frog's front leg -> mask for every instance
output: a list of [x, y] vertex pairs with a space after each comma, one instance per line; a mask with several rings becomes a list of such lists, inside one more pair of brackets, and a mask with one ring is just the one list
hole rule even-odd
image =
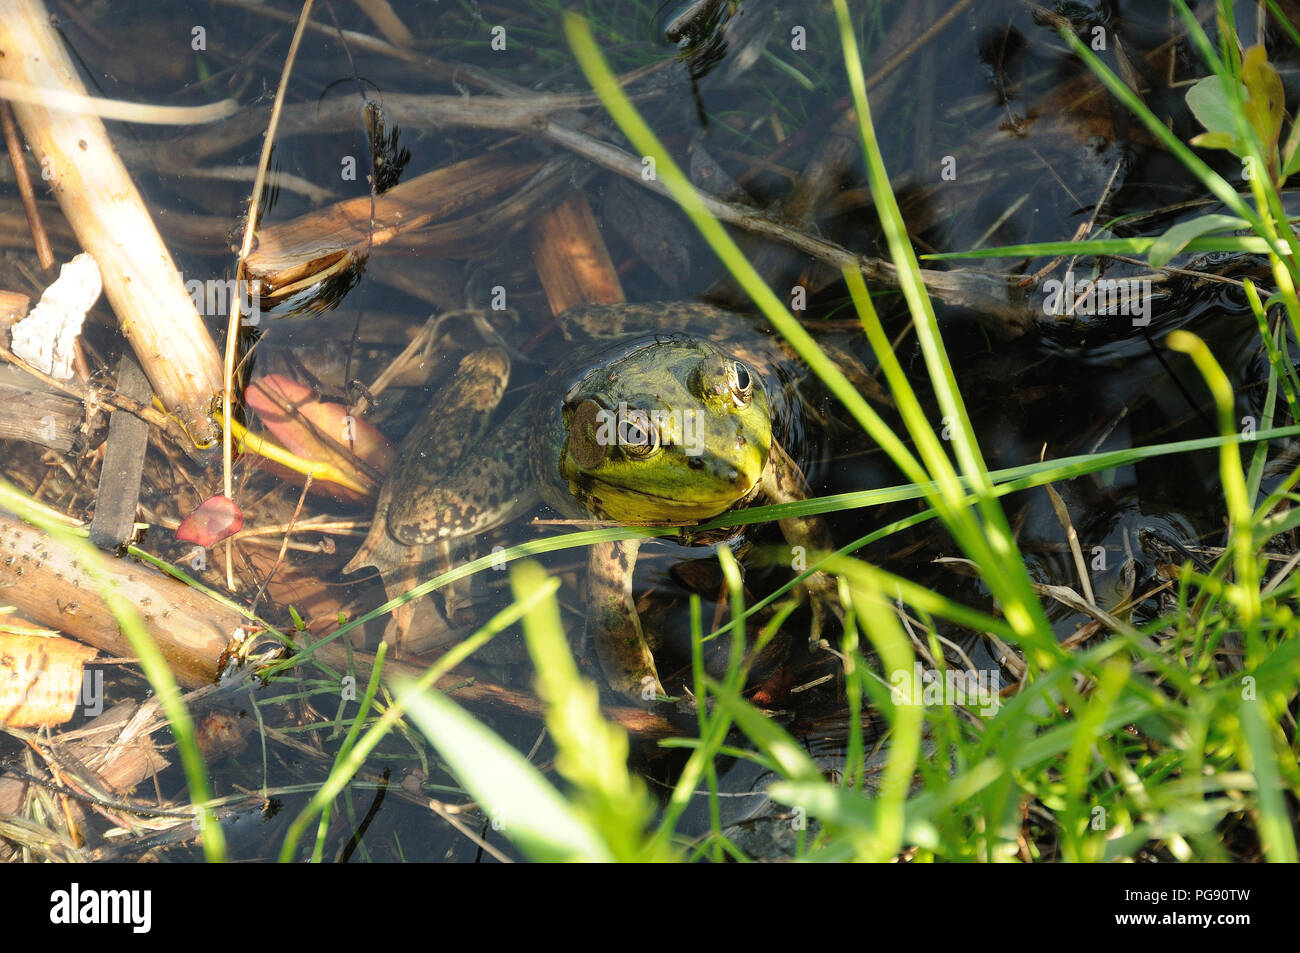
[[[811, 494], [802, 471], [778, 443], [773, 442], [763, 477], [763, 492], [774, 503], [790, 502], [807, 499]], [[828, 608], [837, 612], [838, 606], [835, 582], [829, 575], [819, 570], [810, 575], [801, 586], [810, 599], [812, 618], [809, 642], [815, 648], [820, 641], [822, 626]], [[832, 547], [830, 535], [824, 520], [819, 517], [795, 517], [777, 521], [789, 545], [828, 552]]]
[[424, 421], [402, 443], [397, 464], [388, 482], [395, 488], [386, 517], [388, 531], [398, 543], [423, 546], [442, 540], [454, 540], [489, 531], [522, 515], [538, 502], [529, 457], [529, 408], [518, 408], [494, 427], [492, 417], [504, 394], [510, 368], [509, 357], [502, 348], [487, 348], [465, 355], [452, 381], [438, 392]]
[[643, 703], [665, 694], [657, 672], [653, 655], [645, 639], [632, 594], [633, 571], [640, 543], [638, 539], [598, 543], [590, 548], [587, 593], [587, 633], [594, 645], [606, 681], [612, 688], [633, 701]]
[[[438, 390], [427, 413], [401, 444], [397, 464], [381, 489], [370, 533], [344, 571], [346, 575], [369, 565], [379, 569], [390, 599], [403, 594], [428, 574], [424, 567], [436, 558], [438, 546], [489, 530], [531, 509], [539, 501], [528, 455], [528, 410], [522, 407], [493, 427], [493, 415], [502, 398], [509, 374], [509, 357], [501, 348], [488, 348], [466, 354], [452, 379]], [[409, 648], [419, 648], [429, 641], [421, 627], [435, 616], [425, 599], [418, 614], [413, 603], [396, 612], [386, 636]], [[440, 616], [432, 636], [445, 642], [451, 632]]]

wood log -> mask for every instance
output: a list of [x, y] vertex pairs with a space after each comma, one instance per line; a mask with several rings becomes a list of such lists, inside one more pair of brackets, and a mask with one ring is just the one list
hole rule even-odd
[[[131, 657], [134, 653], [111, 612], [97, 593], [97, 585], [59, 542], [7, 513], [0, 511], [0, 585], [6, 602], [43, 627], [59, 630], [114, 656]], [[218, 661], [243, 620], [234, 610], [215, 604], [202, 593], [134, 561], [106, 561], [121, 595], [137, 607], [148, 629], [169, 662], [178, 681], [191, 688], [215, 681]]]
[[[60, 543], [4, 511], [0, 511], [0, 587], [6, 601], [36, 623], [65, 633], [115, 656], [132, 656], [132, 649], [97, 592], [96, 585]], [[145, 565], [130, 561], [105, 559], [102, 564], [111, 574], [120, 593], [140, 609], [144, 623], [166, 657], [177, 680], [185, 687], [197, 687], [214, 682], [235, 630], [249, 625], [238, 611]], [[462, 704], [540, 717], [543, 709], [536, 696], [455, 672], [441, 678], [436, 687]], [[637, 708], [619, 706], [604, 709], [607, 716], [631, 732], [653, 739], [681, 733], [677, 727], [662, 715]], [[354, 671], [364, 684], [374, 664], [373, 654], [348, 651], [342, 644], [332, 643], [318, 648], [317, 657], [340, 672]], [[390, 658], [384, 668], [386, 680], [398, 675], [418, 679], [424, 668]]]
[[61, 452], [71, 451], [85, 417], [82, 403], [74, 398], [57, 392], [13, 365], [0, 365], [0, 439], [21, 440], [39, 444]]

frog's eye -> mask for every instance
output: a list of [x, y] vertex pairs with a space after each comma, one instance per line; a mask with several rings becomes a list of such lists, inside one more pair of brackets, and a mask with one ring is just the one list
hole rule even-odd
[[742, 409], [748, 405], [752, 396], [754, 387], [754, 379], [747, 367], [741, 362], [732, 360], [726, 363], [727, 382], [732, 399], [736, 406]]
[[659, 431], [645, 411], [631, 410], [619, 420], [619, 445], [627, 456], [634, 459], [646, 459], [657, 453], [661, 446]]

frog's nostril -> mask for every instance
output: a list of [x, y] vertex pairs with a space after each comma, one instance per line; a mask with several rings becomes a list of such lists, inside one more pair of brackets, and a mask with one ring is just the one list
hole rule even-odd
[[687, 456], [688, 467], [694, 470], [700, 470], [704, 468], [705, 462], [701, 456]]

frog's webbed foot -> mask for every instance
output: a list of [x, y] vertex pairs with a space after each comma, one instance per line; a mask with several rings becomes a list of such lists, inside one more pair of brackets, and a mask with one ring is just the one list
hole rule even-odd
[[589, 550], [589, 568], [587, 584], [587, 631], [594, 646], [605, 678], [610, 687], [634, 702], [645, 705], [666, 694], [660, 681], [652, 652], [645, 638], [633, 599], [632, 588], [633, 571], [640, 541], [634, 539], [595, 544]]
[[820, 647], [827, 615], [834, 615], [842, 625], [844, 621], [843, 609], [839, 601], [834, 578], [818, 570], [801, 584], [802, 592], [808, 597], [811, 616], [811, 623], [809, 633], [809, 648], [815, 650]]

